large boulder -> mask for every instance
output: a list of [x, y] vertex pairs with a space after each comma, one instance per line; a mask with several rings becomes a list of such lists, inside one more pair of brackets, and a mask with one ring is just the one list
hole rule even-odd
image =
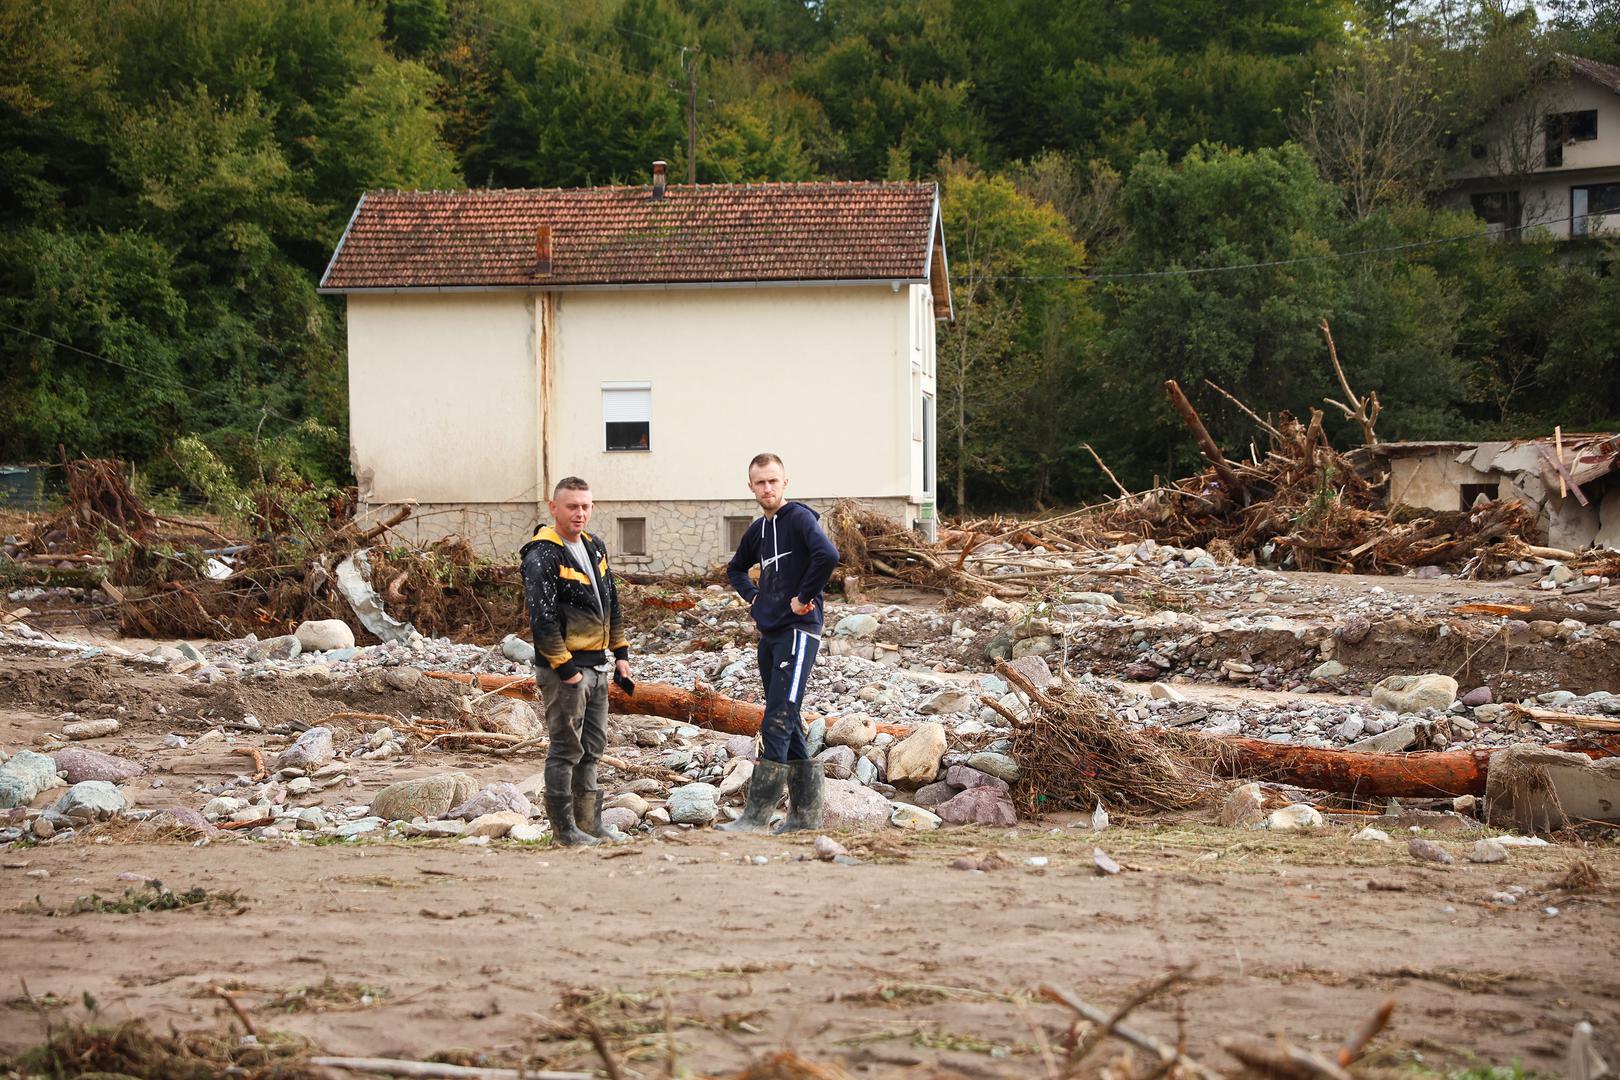
[[324, 726], [315, 726], [301, 733], [295, 741], [278, 755], [275, 762], [275, 769], [303, 769], [307, 771], [314, 771], [331, 762], [336, 757], [332, 730]]
[[890, 801], [874, 790], [852, 780], [827, 779], [824, 784], [824, 806], [823, 827], [830, 830], [844, 829], [865, 830], [888, 828], [892, 808]]
[[69, 785], [88, 780], [103, 780], [115, 783], [139, 775], [146, 770], [136, 762], [80, 747], [68, 747], [60, 750], [51, 755], [55, 762], [56, 770]]
[[1450, 676], [1431, 673], [1419, 675], [1398, 675], [1387, 677], [1376, 685], [1372, 693], [1372, 702], [1376, 707], [1401, 714], [1416, 713], [1425, 709], [1448, 710], [1457, 697], [1458, 681]]
[[872, 637], [879, 628], [879, 621], [874, 615], [863, 613], [844, 615], [833, 629], [833, 634], [840, 637], [851, 637], [857, 639], [866, 639]]
[[933, 782], [938, 775], [941, 760], [947, 748], [945, 729], [940, 723], [928, 723], [919, 726], [913, 733], [891, 747], [888, 755], [886, 775], [889, 783], [921, 785]]
[[477, 783], [468, 774], [456, 772], [398, 781], [380, 790], [374, 798], [371, 807], [374, 816], [387, 820], [409, 821], [417, 817], [431, 819], [444, 818], [453, 807], [459, 806], [471, 798], [477, 789]]
[[953, 714], [966, 712], [975, 707], [978, 700], [977, 695], [969, 689], [954, 687], [950, 687], [937, 692], [918, 707], [918, 712], [925, 715]]
[[0, 809], [28, 806], [42, 792], [58, 785], [59, 780], [55, 763], [52, 758], [32, 751], [24, 750], [18, 752], [0, 766]]
[[973, 824], [992, 826], [1009, 826], [1017, 823], [1017, 812], [1006, 792], [990, 786], [979, 786], [966, 789], [935, 808], [940, 818], [947, 823], [956, 825]]
[[87, 780], [75, 785], [62, 795], [53, 808], [54, 812], [78, 823], [84, 823], [108, 819], [121, 813], [129, 803], [117, 786], [110, 782], [102, 780]]
[[1007, 784], [1017, 781], [1019, 769], [1016, 761], [1006, 754], [989, 751], [981, 751], [971, 755], [966, 763], [969, 768], [1000, 780]]
[[354, 631], [341, 619], [305, 621], [297, 627], [295, 635], [303, 652], [322, 652], [355, 647]]
[[995, 788], [1005, 793], [1010, 789], [1007, 781], [971, 765], [953, 765], [947, 770], [946, 783], [956, 790], [985, 786]]

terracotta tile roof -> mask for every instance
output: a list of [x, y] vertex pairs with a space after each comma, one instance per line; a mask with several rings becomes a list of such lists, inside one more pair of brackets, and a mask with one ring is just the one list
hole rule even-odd
[[[862, 182], [740, 185], [669, 185], [665, 199], [652, 199], [650, 186], [557, 190], [477, 190], [454, 192], [371, 192], [364, 195], [321, 283], [328, 291], [425, 287], [516, 287], [723, 282], [923, 279], [928, 276], [930, 249], [934, 241], [935, 184]], [[538, 273], [537, 229], [551, 227], [552, 257], [548, 273]]]
[[1588, 59], [1565, 55], [1564, 59], [1572, 70], [1620, 94], [1620, 67]]

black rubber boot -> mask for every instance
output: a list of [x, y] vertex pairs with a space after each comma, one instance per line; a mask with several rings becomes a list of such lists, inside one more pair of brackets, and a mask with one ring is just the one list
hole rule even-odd
[[609, 839], [602, 828], [602, 818], [603, 802], [601, 790], [578, 791], [573, 797], [575, 823], [580, 831], [599, 839]]
[[743, 814], [733, 822], [719, 826], [721, 830], [735, 832], [751, 832], [764, 831], [768, 828], [772, 814], [782, 794], [788, 778], [788, 764], [761, 759], [756, 761], [748, 786], [745, 808]]
[[823, 815], [824, 768], [821, 761], [810, 759], [788, 762], [789, 812], [786, 819], [774, 832], [781, 833], [822, 828]]
[[582, 831], [576, 826], [574, 814], [574, 798], [568, 794], [554, 795], [547, 793], [544, 798], [548, 817], [551, 823], [554, 842], [563, 846], [590, 846], [601, 843], [597, 838]]

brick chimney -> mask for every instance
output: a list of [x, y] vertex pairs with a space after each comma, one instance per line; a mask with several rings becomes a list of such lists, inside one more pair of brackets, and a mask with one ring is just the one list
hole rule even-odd
[[658, 160], [653, 163], [652, 170], [652, 190], [651, 199], [665, 199], [666, 191], [666, 179], [667, 163], [662, 160]]
[[536, 265], [534, 273], [538, 275], [545, 275], [550, 274], [553, 248], [552, 229], [551, 224], [539, 224], [536, 229]]

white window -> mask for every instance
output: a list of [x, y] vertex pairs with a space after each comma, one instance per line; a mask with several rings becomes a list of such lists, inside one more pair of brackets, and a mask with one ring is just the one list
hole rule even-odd
[[733, 553], [738, 549], [746, 532], [752, 521], [750, 517], [727, 516], [724, 520], [725, 524], [728, 550]]
[[910, 424], [913, 442], [920, 442], [924, 440], [924, 425], [925, 421], [923, 400], [924, 398], [922, 373], [913, 371], [911, 381], [911, 390]]
[[603, 383], [602, 391], [606, 451], [650, 451], [651, 383], [621, 383]]

